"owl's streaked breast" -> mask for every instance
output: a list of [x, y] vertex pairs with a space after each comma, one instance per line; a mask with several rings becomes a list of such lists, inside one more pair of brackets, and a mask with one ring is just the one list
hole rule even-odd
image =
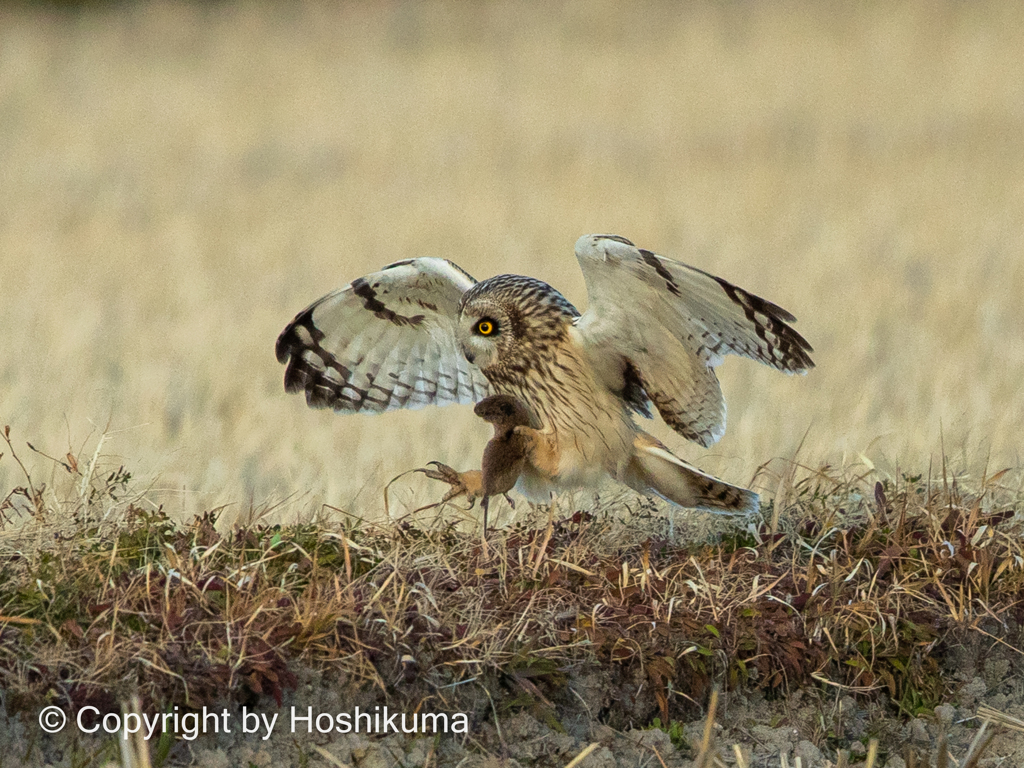
[[608, 390], [597, 378], [583, 351], [578, 333], [572, 325], [566, 324], [558, 340], [533, 350], [528, 365], [509, 368], [499, 366], [484, 371], [495, 392], [517, 397], [529, 406], [541, 423], [541, 431], [550, 443], [552, 466], [534, 466], [524, 473], [520, 491], [545, 502], [544, 493], [596, 483], [604, 473], [617, 474], [619, 461], [628, 456], [636, 428], [621, 399]]
[[[460, 312], [470, 329], [480, 317], [501, 316], [504, 336], [484, 350], [490, 362], [481, 368], [494, 393], [511, 395], [523, 401], [537, 417], [547, 449], [522, 473], [519, 491], [537, 500], [546, 501], [548, 492], [595, 484], [605, 474], [619, 475], [619, 464], [630, 455], [636, 428], [621, 397], [610, 391], [595, 373], [575, 322], [580, 314], [558, 291], [541, 281], [520, 276], [503, 275], [480, 283], [466, 293]], [[474, 348], [480, 350], [480, 339], [475, 339]]]

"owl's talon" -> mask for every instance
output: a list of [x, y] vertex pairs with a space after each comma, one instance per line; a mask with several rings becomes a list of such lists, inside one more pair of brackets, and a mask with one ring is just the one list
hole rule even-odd
[[437, 461], [428, 462], [428, 467], [432, 465], [437, 469], [419, 468], [414, 471], [424, 474], [431, 479], [443, 480], [453, 485], [457, 484], [459, 473], [449, 466]]
[[480, 470], [471, 470], [460, 473], [449, 466], [437, 461], [432, 461], [427, 464], [437, 469], [421, 468], [416, 470], [431, 479], [439, 480], [448, 483], [451, 487], [442, 498], [440, 503], [445, 503], [461, 495], [465, 495], [470, 504], [469, 509], [473, 508], [477, 499], [482, 495], [482, 479]]

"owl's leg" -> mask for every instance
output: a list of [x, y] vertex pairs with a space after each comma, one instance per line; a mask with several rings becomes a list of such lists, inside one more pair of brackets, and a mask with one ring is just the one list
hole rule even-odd
[[516, 434], [526, 439], [529, 461], [535, 471], [550, 477], [557, 473], [558, 461], [559, 454], [552, 434], [525, 425], [518, 425], [513, 428]]
[[471, 470], [463, 472], [459, 472], [441, 462], [433, 461], [427, 465], [433, 465], [436, 469], [420, 468], [414, 471], [425, 474], [428, 478], [447, 482], [451, 487], [443, 497], [440, 503], [445, 503], [454, 498], [464, 494], [472, 507], [477, 499], [483, 497], [483, 487], [482, 474], [480, 470]]

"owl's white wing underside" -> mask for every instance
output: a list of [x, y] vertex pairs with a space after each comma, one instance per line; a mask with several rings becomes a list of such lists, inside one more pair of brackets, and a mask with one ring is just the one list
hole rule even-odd
[[606, 384], [643, 410], [643, 394], [651, 400], [668, 425], [687, 438], [707, 447], [718, 440], [725, 430], [725, 404], [714, 369], [727, 353], [748, 357], [789, 373], [804, 373], [814, 365], [809, 356], [812, 348], [788, 323], [796, 320], [789, 312], [718, 277], [634, 246], [626, 239], [612, 235], [587, 235], [578, 240], [575, 251], [588, 288], [589, 308], [576, 324]]
[[288, 392], [305, 392], [309, 406], [345, 412], [380, 412], [403, 408], [477, 402], [488, 395], [488, 384], [481, 371], [464, 357], [455, 338], [460, 298], [476, 281], [453, 263], [437, 258], [419, 258], [395, 263], [323, 297], [298, 314], [279, 336], [276, 346], [277, 360], [287, 364], [285, 387]]

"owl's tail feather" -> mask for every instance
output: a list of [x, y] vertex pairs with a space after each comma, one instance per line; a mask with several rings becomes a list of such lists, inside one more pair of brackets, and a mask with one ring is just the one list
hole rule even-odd
[[759, 510], [759, 496], [752, 491], [725, 483], [699, 470], [671, 453], [664, 445], [648, 434], [642, 432], [634, 439], [634, 451], [622, 480], [633, 489], [645, 494], [653, 494], [686, 508], [694, 508], [719, 513], [750, 514]]

